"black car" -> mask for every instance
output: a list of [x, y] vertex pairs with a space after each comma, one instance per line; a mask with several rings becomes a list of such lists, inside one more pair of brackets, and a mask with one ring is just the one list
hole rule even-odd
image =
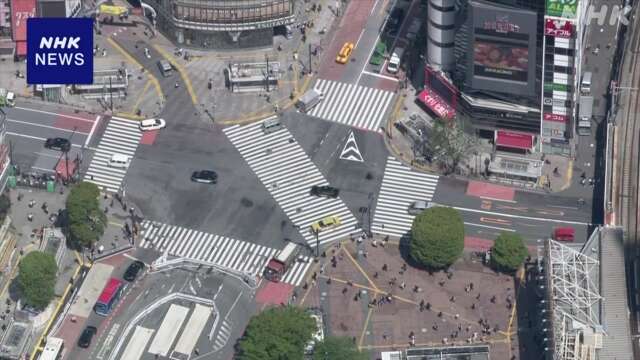
[[194, 171], [191, 176], [191, 180], [195, 182], [213, 184], [217, 183], [217, 174], [215, 171], [207, 170], [203, 170], [199, 171]]
[[141, 269], [145, 267], [144, 263], [140, 261], [135, 261], [129, 265], [125, 272], [123, 276], [124, 279], [128, 281], [134, 281], [136, 278]]
[[90, 345], [93, 337], [97, 332], [97, 328], [93, 326], [87, 326], [82, 333], [78, 340], [78, 341], [77, 345], [82, 348], [88, 348]]
[[314, 196], [325, 197], [333, 198], [337, 198], [339, 194], [339, 189], [329, 186], [312, 186], [311, 189], [310, 194]]
[[399, 31], [405, 16], [403, 9], [399, 8], [395, 8], [390, 15], [386, 25], [385, 30], [390, 36], [395, 36]]
[[62, 138], [56, 137], [58, 138], [48, 138], [45, 143], [45, 148], [62, 151], [65, 152], [69, 151], [71, 147], [71, 143], [68, 139]]

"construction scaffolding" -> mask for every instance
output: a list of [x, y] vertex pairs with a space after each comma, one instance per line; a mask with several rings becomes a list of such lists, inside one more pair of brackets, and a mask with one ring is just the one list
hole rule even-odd
[[585, 254], [585, 249], [589, 249], [590, 240], [581, 251], [550, 239], [545, 242], [544, 273], [546, 281], [546, 309], [542, 312], [549, 312], [551, 324], [550, 344], [548, 354], [553, 356], [546, 357], [556, 360], [596, 360], [596, 351], [602, 348], [603, 329], [601, 325], [600, 312], [603, 299], [600, 293], [600, 262], [598, 258]]

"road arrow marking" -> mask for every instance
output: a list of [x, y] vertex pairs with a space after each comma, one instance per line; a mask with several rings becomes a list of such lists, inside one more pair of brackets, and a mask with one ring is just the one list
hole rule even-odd
[[354, 132], [351, 131], [346, 142], [342, 152], [340, 156], [340, 159], [360, 162], [364, 161], [357, 144], [355, 138]]

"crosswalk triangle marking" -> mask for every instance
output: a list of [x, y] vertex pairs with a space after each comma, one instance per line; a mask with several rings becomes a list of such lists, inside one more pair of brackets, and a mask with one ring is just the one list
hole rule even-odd
[[357, 144], [354, 133], [355, 132], [351, 131], [346, 142], [342, 152], [340, 156], [340, 159], [360, 162], [364, 161]]

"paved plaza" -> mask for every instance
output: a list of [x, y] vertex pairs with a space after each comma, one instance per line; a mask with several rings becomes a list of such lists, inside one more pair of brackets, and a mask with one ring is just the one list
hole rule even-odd
[[451, 345], [490, 344], [492, 358], [507, 359], [517, 355], [516, 316], [514, 277], [495, 273], [468, 254], [447, 272], [429, 272], [412, 267], [401, 255], [397, 243], [376, 240], [376, 244], [348, 242], [327, 250], [326, 255], [314, 270], [299, 299], [302, 306], [322, 308], [328, 323], [329, 334], [353, 338], [360, 348], [378, 351], [416, 347]]

